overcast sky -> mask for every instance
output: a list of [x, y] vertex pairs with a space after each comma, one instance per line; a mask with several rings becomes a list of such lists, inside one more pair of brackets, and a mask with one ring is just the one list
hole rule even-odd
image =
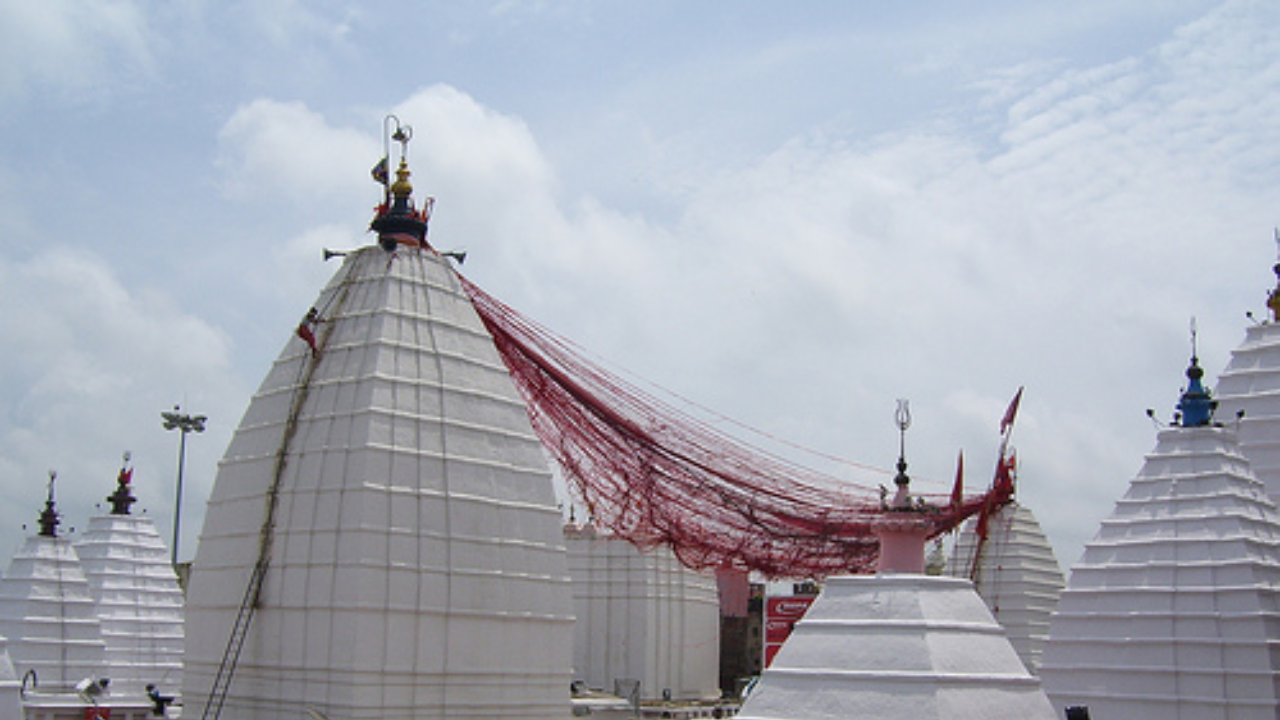
[[[620, 369], [759, 430], [762, 434], [882, 469], [896, 461], [895, 399], [911, 399], [908, 457], [919, 490], [945, 492], [962, 447], [971, 486], [989, 481], [1002, 411], [1019, 386], [1027, 387], [1014, 439], [1021, 459], [1020, 497], [1039, 517], [1067, 569], [1155, 446], [1149, 407], [1168, 419], [1185, 380], [1191, 316], [1198, 319], [1200, 360], [1213, 382], [1272, 286], [1280, 190], [1280, 5], [1273, 2], [1086, 0], [1072, 3], [448, 2], [97, 2], [0, 0], [0, 522], [0, 556], [7, 558], [34, 528], [52, 468], [66, 527], [81, 527], [111, 489], [123, 450], [133, 451], [139, 505], [170, 533], [179, 436], [162, 430], [158, 413], [175, 405], [210, 416], [207, 433], [189, 438], [181, 557], [192, 558], [216, 464], [257, 385], [332, 272], [320, 250], [360, 247], [380, 191], [367, 172], [381, 154], [381, 119], [393, 112], [416, 131], [409, 152], [417, 195], [437, 197], [432, 244], [469, 253], [464, 272], [483, 288]], [[878, 483], [882, 475], [837, 465], [851, 481]]]

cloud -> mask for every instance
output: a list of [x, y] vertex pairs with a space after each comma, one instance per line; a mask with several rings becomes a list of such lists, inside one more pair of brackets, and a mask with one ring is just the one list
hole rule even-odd
[[94, 98], [106, 93], [118, 76], [150, 72], [151, 62], [148, 22], [141, 8], [127, 0], [81, 3], [70, 0], [48, 0], [36, 3], [16, 1], [0, 2], [0, 99], [36, 89], [46, 95], [53, 91], [66, 97]]
[[[798, 127], [777, 144], [724, 157], [730, 142], [717, 146], [710, 161], [687, 128], [663, 129], [677, 111], [634, 104], [620, 134], [591, 144], [591, 165], [613, 167], [613, 141], [623, 153], [668, 153], [650, 174], [579, 172], [543, 148], [548, 141], [518, 115], [446, 84], [420, 88], [393, 108], [416, 132], [409, 152], [416, 197], [438, 197], [430, 238], [438, 248], [470, 251], [464, 271], [494, 294], [610, 362], [778, 437], [884, 468], [896, 458], [895, 398], [912, 398], [916, 421], [908, 441], [913, 474], [944, 484], [964, 446], [977, 481], [993, 459], [995, 426], [1013, 390], [1027, 385], [1018, 437], [1023, 465], [1023, 491], [1069, 564], [1155, 441], [1143, 409], [1173, 406], [1187, 357], [1187, 317], [1199, 314], [1204, 339], [1239, 332], [1243, 284], [1266, 283], [1277, 180], [1273, 123], [1280, 83], [1261, 7], [1230, 3], [1149, 52], [1088, 67], [1031, 60], [990, 72], [978, 122], [949, 121], [973, 107], [964, 103], [875, 135], [858, 135], [840, 120]], [[263, 217], [237, 248], [239, 277], [270, 291], [282, 341], [335, 267], [319, 264], [318, 249], [370, 241], [360, 233], [379, 192], [367, 172], [382, 151], [379, 114], [262, 98], [240, 105], [220, 130], [218, 154], [222, 186], [235, 213]], [[630, 183], [665, 200], [660, 214], [623, 211]], [[112, 394], [129, 378], [91, 372], [77, 392]], [[564, 178], [606, 177], [608, 193]], [[283, 241], [257, 253], [263, 235]]]
[[330, 205], [336, 199], [357, 197], [371, 186], [369, 172], [382, 153], [374, 137], [356, 130], [331, 126], [324, 117], [298, 102], [286, 103], [260, 98], [237, 109], [220, 130], [218, 164], [223, 174], [224, 189], [232, 198], [243, 201], [257, 200], [274, 203], [287, 198], [303, 211], [317, 211]]
[[[938, 401], [963, 388], [998, 408], [1019, 385], [1028, 385], [1028, 431], [1021, 435], [1025, 491], [1070, 564], [1138, 467], [1155, 438], [1142, 411], [1174, 404], [1188, 353], [1187, 319], [1196, 314], [1226, 337], [1238, 330], [1244, 310], [1235, 289], [1266, 261], [1277, 178], [1271, 118], [1280, 110], [1277, 54], [1253, 12], [1231, 3], [1149, 53], [1091, 68], [1067, 70], [1020, 95], [996, 88], [1007, 109], [994, 154], [985, 139], [940, 128], [910, 129], [856, 142], [818, 135], [794, 138], [754, 163], [712, 174], [682, 190], [675, 221], [663, 224], [600, 211], [590, 232], [567, 210], [560, 228], [536, 227], [563, 246], [601, 251], [523, 255], [527, 274], [559, 290], [539, 292], [516, 284], [510, 301], [607, 357], [622, 358], [631, 369], [751, 424], [809, 430], [804, 442], [866, 462], [891, 463], [893, 397], [916, 400], [918, 469], [925, 476], [947, 476], [957, 446], [990, 448], [998, 409], [983, 425], [968, 412]], [[605, 251], [628, 258], [628, 273], [603, 257]]]
[[[247, 390], [231, 373], [231, 342], [227, 335], [180, 308], [180, 301], [144, 287], [131, 287], [100, 257], [81, 250], [53, 247], [23, 261], [0, 260], [0, 336], [20, 352], [0, 354], [0, 374], [8, 380], [0, 389], [0, 474], [12, 482], [0, 518], [5, 528], [33, 527], [43, 500], [47, 469], [58, 471], [57, 493], [65, 527], [82, 527], [94, 506], [112, 490], [122, 451], [133, 451], [141, 508], [148, 508], [166, 528], [172, 516], [172, 482], [177, 442], [160, 428], [159, 412], [184, 401], [187, 410], [212, 416], [208, 437], [192, 442], [188, 460], [193, 467], [212, 468], [213, 446], [226, 446], [238, 405]], [[212, 480], [207, 473], [193, 472], [187, 491], [193, 500], [186, 512], [198, 517]], [[193, 550], [194, 529], [184, 547]]]

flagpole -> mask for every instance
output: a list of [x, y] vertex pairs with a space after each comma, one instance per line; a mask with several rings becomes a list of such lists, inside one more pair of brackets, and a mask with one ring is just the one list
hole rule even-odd
[[[383, 162], [386, 163], [386, 170], [389, 175], [391, 171], [389, 146], [390, 140], [389, 123], [393, 120], [399, 125], [399, 119], [395, 115], [389, 114], [384, 117], [382, 138], [384, 147], [384, 151]], [[384, 207], [389, 208], [391, 203], [390, 183], [389, 178], [381, 182], [384, 189]]]

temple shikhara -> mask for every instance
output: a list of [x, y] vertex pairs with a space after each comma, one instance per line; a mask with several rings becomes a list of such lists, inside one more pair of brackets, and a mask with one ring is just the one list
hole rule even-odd
[[1203, 372], [1193, 355], [1175, 420], [1157, 434], [1157, 446], [1073, 569], [1052, 622], [1040, 672], [1047, 691], [1062, 704], [1091, 708], [1098, 717], [1157, 718], [1274, 718], [1279, 702], [1280, 659], [1274, 653], [1280, 618], [1280, 516], [1241, 451], [1233, 424], [1214, 423], [1215, 404], [1202, 382]]
[[[13, 557], [0, 582], [0, 634], [8, 639], [8, 660], [15, 674], [7, 675], [4, 656], [0, 654], [0, 717], [52, 720], [98, 717], [137, 720], [163, 712], [182, 684], [183, 652], [183, 600], [177, 577], [164, 543], [150, 518], [130, 513], [135, 498], [126, 454], [126, 465], [119, 471], [114, 492], [106, 497], [111, 511], [90, 518], [88, 528], [76, 542], [59, 532], [62, 521], [55, 502], [55, 475], [49, 477], [46, 505], [39, 515], [38, 530]], [[17, 692], [7, 692], [10, 677]]]
[[[383, 124], [385, 157], [373, 169], [383, 194], [369, 228], [377, 242], [335, 255], [342, 261], [295, 327], [281, 329], [282, 348], [250, 402], [217, 469], [194, 561], [180, 583], [163, 541], [137, 503], [127, 455], [104, 512], [74, 539], [62, 530], [52, 474], [37, 531], [13, 557], [0, 581], [0, 720], [139, 720], [150, 717], [244, 720], [358, 720], [742, 717], [757, 720], [1004, 720], [1190, 718], [1274, 720], [1280, 700], [1280, 515], [1280, 320], [1255, 320], [1211, 394], [1194, 352], [1174, 418], [1159, 428], [1154, 449], [1066, 579], [1034, 512], [1016, 499], [1020, 476], [1011, 437], [1023, 390], [1018, 390], [999, 424], [999, 454], [990, 482], [965, 484], [962, 456], [950, 494], [915, 494], [907, 471], [908, 403], [898, 406], [899, 452], [892, 488], [860, 485], [752, 447], [585, 358], [576, 345], [523, 316], [461, 274], [462, 254], [436, 251], [427, 237], [434, 199], [416, 200], [408, 155], [412, 130], [390, 115]], [[762, 610], [783, 595], [799, 610], [781, 619]], [[1268, 305], [1280, 313], [1280, 287]]]

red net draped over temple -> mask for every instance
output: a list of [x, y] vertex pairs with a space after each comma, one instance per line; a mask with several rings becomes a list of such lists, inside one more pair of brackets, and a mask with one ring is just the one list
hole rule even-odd
[[[568, 342], [536, 324], [459, 276], [528, 407], [533, 428], [599, 526], [640, 546], [668, 545], [686, 566], [696, 569], [734, 568], [756, 571], [768, 577], [813, 577], [874, 571], [879, 543], [870, 526], [885, 511], [879, 489], [853, 484], [800, 466], [744, 444], [640, 390], [584, 358]], [[931, 522], [931, 537], [946, 532], [975, 513], [992, 511], [1012, 497], [1011, 463], [1001, 460], [996, 481], [987, 493], [953, 501], [949, 496], [928, 496], [920, 516]]]

